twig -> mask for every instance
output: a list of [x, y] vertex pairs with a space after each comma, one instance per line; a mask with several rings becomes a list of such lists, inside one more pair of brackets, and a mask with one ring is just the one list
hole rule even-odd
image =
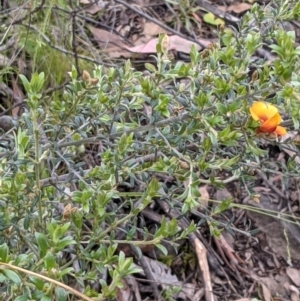
[[0, 47], [0, 52], [2, 52], [6, 50], [12, 46], [13, 46], [15, 42], [16, 42], [14, 37], [13, 37], [7, 41], [5, 45], [4, 43], [4, 45]]
[[[11, 25], [19, 24], [23, 22], [28, 16], [31, 16], [36, 13], [40, 10], [42, 10], [44, 5], [46, 1], [47, 0], [42, 0], [40, 4], [37, 6], [31, 11], [23, 17], [19, 19], [12, 22]], [[28, 1], [29, 6], [30, 5], [30, 1]]]
[[16, 104], [16, 106], [18, 106], [22, 104], [24, 104], [24, 103], [23, 99], [19, 97], [14, 93], [12, 89], [7, 86], [4, 82], [1, 82], [0, 85], [0, 90], [3, 90], [8, 96], [12, 97], [14, 101]]
[[88, 185], [82, 177], [75, 169], [70, 166], [69, 162], [65, 159], [63, 155], [62, 155], [57, 151], [54, 152], [62, 159], [62, 160], [66, 165], [68, 168], [70, 172], [69, 174], [75, 173], [74, 174], [74, 176], [83, 183], [87, 186], [88, 186]]
[[[81, 72], [80, 71], [78, 60], [77, 46], [76, 43], [76, 26], [77, 28], [76, 16], [77, 12], [73, 10], [72, 11], [71, 15], [72, 19], [72, 47], [74, 55], [75, 66], [77, 73], [77, 74], [79, 78]], [[72, 1], [73, 0], [70, 0], [69, 3], [71, 8], [73, 8]]]
[[[54, 176], [44, 179], [43, 178], [40, 182], [43, 187], [49, 186], [55, 184], [63, 183], [68, 179], [70, 180], [68, 181], [76, 180], [76, 181], [82, 178], [81, 177], [77, 172], [76, 174], [75, 169], [73, 172], [66, 174], [58, 176]], [[150, 161], [161, 155], [160, 152], [157, 154], [152, 154], [146, 155], [142, 157], [136, 158], [133, 163], [137, 163], [146, 162]], [[91, 170], [92, 172], [92, 167], [91, 169], [87, 169], [82, 171], [82, 172], [84, 176], [88, 174]], [[69, 176], [73, 174], [73, 178], [72, 176]], [[58, 154], [60, 157], [59, 153]]]
[[212, 13], [218, 17], [223, 19], [228, 22], [232, 24], [235, 24], [240, 22], [240, 19], [231, 15], [228, 13], [221, 10], [214, 5], [204, 0], [198, 0], [196, 1], [199, 6]]
[[[106, 29], [112, 33], [121, 37], [125, 41], [129, 44], [133, 45], [131, 41], [127, 38], [126, 37], [121, 35], [120, 32], [119, 32], [111, 26], [109, 26], [105, 24], [102, 22], [100, 22], [89, 17], [78, 13], [80, 11], [78, 10], [77, 9], [76, 15], [78, 19], [81, 19], [88, 22], [96, 25], [99, 27]], [[56, 6], [51, 9], [61, 11], [68, 14], [71, 14], [72, 12], [66, 9], [59, 7]]]
[[289, 197], [284, 194], [274, 185], [269, 181], [267, 177], [263, 172], [258, 169], [256, 169], [256, 172], [263, 180], [268, 186], [271, 190], [277, 194], [282, 198], [285, 200], [289, 200]]
[[147, 278], [150, 280], [150, 284], [153, 290], [154, 296], [155, 296], [155, 300], [159, 301], [162, 300], [160, 295], [161, 295], [158, 288], [157, 281], [153, 275], [153, 274], [150, 269], [148, 261], [147, 261], [143, 255], [140, 256], [138, 250], [137, 252], [136, 247], [131, 244], [129, 244], [129, 246], [131, 250], [134, 255], [135, 259], [139, 261]]
[[[124, 131], [113, 134], [107, 136], [107, 139], [114, 139], [123, 135], [124, 134], [139, 133], [151, 130], [157, 127], [163, 126], [169, 124], [175, 123], [183, 120], [189, 117], [190, 117], [189, 112], [185, 112], [180, 115], [173, 117], [168, 118], [155, 123], [151, 123], [147, 125], [138, 127], [133, 129], [129, 129]], [[88, 143], [92, 144], [93, 143], [98, 143], [103, 139], [103, 135], [99, 135], [92, 137], [75, 141], [66, 142], [58, 144], [57, 145], [59, 148], [71, 146], [75, 145], [79, 145]], [[43, 146], [43, 150], [47, 149], [52, 148], [52, 144], [47, 144]], [[211, 109], [212, 108], [205, 110], [203, 110], [204, 113], [210, 111]]]
[[229, 262], [226, 256], [225, 255], [220, 243], [220, 242], [217, 238], [213, 237], [214, 241], [215, 244], [219, 253], [219, 254], [227, 266], [233, 271], [234, 271], [234, 268], [233, 267]]
[[[209, 249], [213, 249], [208, 244], [204, 238], [203, 240], [203, 245], [200, 239], [196, 236], [201, 235], [199, 231], [195, 231], [197, 232], [189, 234], [189, 240], [195, 251], [197, 255], [199, 262], [200, 269], [202, 273], [203, 282], [205, 290], [205, 297], [206, 301], [213, 301], [214, 299], [212, 292], [212, 287], [210, 277], [209, 269], [207, 260], [207, 256], [211, 256], [211, 254], [207, 254], [206, 249], [204, 245], [209, 246]], [[184, 217], [179, 219], [180, 214], [177, 209], [172, 209], [166, 201], [162, 200], [157, 200], [157, 202], [162, 209], [166, 212], [166, 214], [172, 218], [176, 218], [181, 229], [186, 229], [189, 225], [189, 221]]]
[[197, 255], [198, 261], [202, 276], [203, 280], [205, 295], [205, 300], [208, 301], [214, 301], [214, 299], [210, 274], [209, 268], [207, 260], [207, 251], [203, 244], [202, 244], [198, 238], [196, 238], [194, 242], [196, 255]]
[[41, 273], [36, 273], [29, 270], [24, 269], [14, 265], [2, 262], [0, 262], [0, 267], [3, 266], [7, 269], [17, 270], [17, 271], [25, 273], [25, 274], [33, 276], [37, 278], [42, 279], [55, 285], [61, 287], [66, 290], [70, 292], [74, 295], [82, 299], [83, 300], [90, 301], [94, 301], [94, 300], [79, 292], [71, 287], [64, 284], [58, 281], [40, 274]]
[[65, 86], [69, 84], [70, 82], [70, 80], [65, 81], [63, 84], [56, 86], [55, 86], [46, 90], [46, 91], [42, 93], [43, 96], [47, 95], [51, 93], [62, 89], [66, 87]]

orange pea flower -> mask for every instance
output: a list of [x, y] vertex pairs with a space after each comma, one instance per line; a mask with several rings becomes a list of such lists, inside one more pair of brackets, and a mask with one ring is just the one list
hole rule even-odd
[[283, 127], [279, 126], [280, 122], [281, 122], [281, 118], [277, 108], [273, 105], [265, 102], [259, 101], [258, 102], [254, 102], [250, 108], [250, 111], [252, 118], [260, 123], [260, 127], [258, 129], [259, 132], [269, 133], [273, 133], [277, 135], [277, 136], [281, 136], [286, 134], [286, 129]]

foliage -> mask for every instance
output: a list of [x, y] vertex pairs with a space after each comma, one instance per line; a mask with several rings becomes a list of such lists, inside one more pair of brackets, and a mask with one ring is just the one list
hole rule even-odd
[[[137, 250], [140, 245], [153, 244], [166, 254], [163, 239], [176, 247], [176, 241], [186, 237], [197, 227], [193, 224], [182, 232], [176, 219], [162, 220], [153, 234], [148, 232], [141, 221], [141, 212], [149, 205], [164, 200], [183, 214], [190, 214], [196, 209], [206, 210], [205, 218], [213, 235], [220, 235], [220, 225], [214, 218], [234, 204], [228, 198], [210, 210], [203, 206], [198, 187], [202, 184], [209, 184], [217, 188], [237, 179], [247, 184], [252, 178], [252, 168], [268, 169], [268, 153], [261, 148], [263, 139], [282, 147], [280, 140], [268, 136], [258, 137], [256, 131], [258, 124], [251, 118], [249, 109], [253, 102], [259, 100], [271, 103], [290, 116], [296, 129], [300, 118], [299, 103], [299, 49], [294, 47], [294, 34], [281, 29], [281, 22], [295, 18], [300, 15], [300, 4], [288, 1], [277, 7], [267, 6], [264, 10], [255, 4], [240, 24], [240, 29], [220, 30], [220, 44], [216, 43], [201, 53], [191, 50], [189, 63], [173, 62], [168, 52], [168, 38], [162, 35], [157, 46], [156, 64], [147, 63], [145, 72], [136, 71], [128, 61], [120, 68], [96, 66], [80, 78], [74, 66], [70, 73], [71, 82], [67, 85], [61, 98], [49, 99], [42, 93], [47, 72], [34, 73], [30, 80], [20, 75], [27, 97], [27, 109], [20, 119], [18, 130], [10, 136], [10, 143], [3, 146], [0, 164], [0, 219], [1, 223], [0, 246], [0, 262], [11, 265], [10, 269], [0, 268], [0, 295], [4, 300], [8, 296], [14, 300], [73, 300], [70, 287], [77, 287], [88, 297], [102, 300], [114, 297], [123, 277], [139, 272], [131, 257], [126, 257], [120, 247], [122, 243], [132, 244]], [[272, 63], [265, 60], [253, 61], [252, 54], [265, 43], [278, 55]], [[284, 176], [299, 175], [299, 171], [293, 163], [285, 169]], [[83, 155], [93, 151], [96, 164], [84, 160]], [[53, 279], [70, 286], [62, 288], [53, 283]], [[162, 180], [169, 176], [173, 178], [167, 185]], [[49, 281], [43, 281], [38, 275], [45, 275]], [[257, 70], [250, 77], [249, 69]], [[24, 269], [14, 271], [13, 266]]]

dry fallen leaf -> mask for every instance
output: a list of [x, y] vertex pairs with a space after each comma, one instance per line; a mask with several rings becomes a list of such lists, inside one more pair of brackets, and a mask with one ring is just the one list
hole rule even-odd
[[[300, 157], [296, 154], [298, 153], [298, 149], [296, 145], [289, 144], [289, 147], [287, 148], [283, 148], [283, 151], [289, 155], [290, 157], [294, 157], [293, 160], [298, 164], [300, 164]], [[296, 131], [290, 131], [292, 132], [288, 132], [287, 134], [280, 138], [282, 143], [286, 141], [287, 139], [287, 141], [296, 139], [298, 136], [298, 132]]]
[[97, 13], [102, 10], [103, 10], [103, 8], [98, 6], [94, 4], [90, 6], [86, 7], [88, 8], [83, 9], [88, 13], [92, 15], [96, 14]]
[[[203, 48], [201, 46], [191, 41], [189, 41], [176, 35], [174, 35], [169, 37], [169, 50], [174, 50], [185, 53], [189, 53], [193, 44], [196, 48], [198, 52], [199, 51]], [[156, 45], [158, 41], [157, 37], [156, 39], [151, 39], [148, 43], [142, 44], [138, 46], [132, 47], [127, 47], [128, 50], [132, 52], [141, 53], [155, 53], [156, 51]], [[211, 44], [211, 42], [206, 40], [200, 40], [198, 41], [206, 47]]]
[[297, 293], [293, 292], [291, 292], [290, 299], [291, 297], [291, 301], [299, 301], [299, 295], [298, 297]]
[[[14, 102], [13, 105], [20, 104], [25, 97], [25, 96], [16, 79], [12, 76], [11, 75], [11, 80], [13, 92], [16, 97], [17, 95], [17, 98], [14, 98]], [[13, 117], [17, 117], [22, 111], [21, 106], [17, 106], [12, 109], [12, 115]], [[20, 101], [19, 103], [17, 100], [18, 98]]]
[[144, 259], [148, 262], [149, 271], [152, 275], [153, 279], [158, 282], [157, 283], [161, 284], [163, 289], [167, 289], [171, 286], [180, 288], [180, 293], [179, 291], [178, 297], [185, 300], [189, 300], [194, 301], [195, 289], [196, 289], [195, 285], [196, 284], [179, 281], [176, 275], [173, 275], [171, 270], [168, 266], [163, 263], [156, 260], [154, 260], [144, 255]]
[[201, 205], [205, 207], [209, 206], [208, 205], [208, 204], [210, 197], [207, 189], [208, 187], [208, 185], [206, 185], [199, 187], [198, 190], [201, 195], [200, 200]]
[[[264, 285], [266, 294], [267, 297], [271, 295], [274, 296], [281, 296], [285, 301], [285, 298], [288, 298], [288, 290], [286, 290], [285, 285], [286, 282], [289, 282], [288, 276], [284, 274], [280, 275], [276, 275], [276, 278], [271, 275], [267, 277], [260, 277], [258, 280], [259, 283]], [[265, 301], [269, 300], [264, 298], [263, 300]]]
[[[133, 56], [129, 53], [138, 53], [143, 54], [156, 53], [156, 46], [159, 38], [152, 39], [146, 43], [141, 44], [137, 46], [132, 47], [128, 47], [123, 39], [119, 36], [115, 34], [102, 29], [96, 28], [92, 26], [89, 26], [89, 29], [98, 43], [101, 51], [107, 53], [111, 57], [117, 58], [118, 57], [123, 57], [127, 58]], [[197, 51], [199, 51], [203, 48], [198, 44], [175, 35], [171, 36], [168, 36], [168, 51], [173, 50], [184, 53], [190, 53], [191, 47], [194, 45]], [[210, 41], [199, 39], [199, 43], [203, 45], [204, 47], [208, 47], [212, 42]]]
[[95, 39], [99, 44], [101, 47], [102, 48], [106, 48], [115, 47], [117, 46], [122, 48], [126, 48], [126, 47], [121, 37], [115, 34], [102, 29], [89, 26], [89, 29], [93, 35]]
[[144, 28], [142, 34], [147, 36], [148, 35], [152, 37], [157, 35], [160, 34], [167, 33], [165, 29], [162, 28], [158, 25], [154, 23], [150, 22], [146, 22], [144, 25]]
[[272, 296], [270, 291], [268, 287], [262, 283], [261, 282], [262, 287], [263, 297], [264, 297], [264, 301], [270, 301], [272, 300]]
[[127, 276], [124, 278], [131, 289], [135, 297], [135, 300], [138, 301], [142, 301], [137, 280], [135, 280], [137, 279], [131, 276]]
[[294, 268], [289, 267], [286, 269], [286, 273], [292, 281], [296, 286], [300, 287], [300, 272], [299, 270]]
[[130, 52], [127, 50], [127, 46], [123, 43], [123, 39], [119, 36], [115, 34], [102, 29], [97, 28], [90, 26], [89, 25], [89, 29], [98, 43], [100, 47], [99, 51], [106, 53], [109, 57], [114, 58], [119, 58], [121, 57], [128, 58], [132, 56]]
[[80, 0], [79, 2], [86, 5], [86, 7], [84, 7], [84, 11], [88, 13], [93, 15], [102, 10], [106, 7], [107, 3], [103, 1], [99, 0], [95, 2], [96, 1], [86, 0]]
[[125, 279], [121, 279], [122, 285], [122, 287], [118, 287], [117, 291], [116, 300], [119, 301], [126, 301], [133, 300], [133, 296], [132, 292]]

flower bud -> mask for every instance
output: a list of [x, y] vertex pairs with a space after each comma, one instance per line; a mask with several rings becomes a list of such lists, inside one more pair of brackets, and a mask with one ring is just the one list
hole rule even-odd
[[168, 53], [169, 48], [170, 44], [170, 40], [168, 36], [166, 35], [164, 35], [164, 36], [161, 43], [161, 48], [163, 53]]
[[82, 79], [86, 82], [88, 82], [89, 81], [91, 77], [88, 71], [84, 70], [82, 75]]
[[89, 84], [93, 86], [97, 84], [99, 81], [99, 79], [97, 78], [91, 78], [90, 77]]

